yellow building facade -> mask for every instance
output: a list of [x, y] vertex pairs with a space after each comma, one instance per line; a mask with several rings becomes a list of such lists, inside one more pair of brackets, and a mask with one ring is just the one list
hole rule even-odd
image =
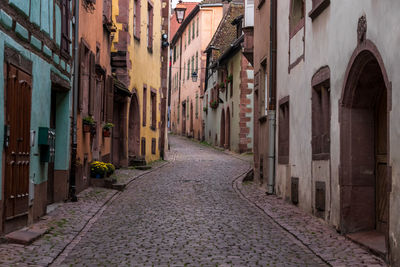
[[122, 116], [127, 126], [125, 130], [127, 139], [124, 143], [127, 147], [128, 165], [134, 165], [139, 161], [151, 162], [159, 159], [162, 140], [161, 106], [162, 90], [161, 80], [162, 52], [162, 15], [165, 1], [135, 0], [131, 1], [123, 0], [113, 0], [113, 20], [117, 29], [113, 41], [111, 57], [113, 72], [118, 79], [129, 89], [132, 94], [124, 109], [127, 114]]

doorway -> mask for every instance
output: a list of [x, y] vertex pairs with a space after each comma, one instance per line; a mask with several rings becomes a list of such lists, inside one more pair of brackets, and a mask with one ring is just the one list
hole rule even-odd
[[[49, 161], [48, 164], [48, 171], [47, 190], [47, 205], [54, 203], [54, 161]], [[53, 90], [52, 89], [51, 93], [50, 122], [49, 128], [56, 130], [56, 109], [57, 105], [56, 100], [57, 93]]]
[[139, 157], [140, 153], [140, 118], [139, 105], [138, 98], [136, 93], [134, 93], [131, 98], [131, 100], [129, 112], [129, 129], [128, 148], [129, 162], [133, 159], [135, 159]]
[[348, 69], [346, 83], [342, 96], [340, 129], [341, 143], [341, 228], [344, 233], [355, 233], [348, 236], [357, 240], [365, 239], [374, 240], [371, 244], [364, 244], [385, 255], [387, 249], [386, 243], [388, 236], [389, 206], [389, 196], [390, 180], [387, 174], [388, 153], [390, 144], [388, 137], [389, 121], [388, 123], [387, 92], [388, 84], [385, 69], [381, 58], [376, 48], [372, 43], [368, 43], [365, 50], [354, 53]]
[[225, 148], [230, 150], [230, 111], [228, 106], [226, 114], [226, 143]]
[[186, 133], [186, 102], [182, 102], [182, 135], [185, 135]]
[[225, 147], [225, 126], [226, 128], [225, 121], [225, 113], [224, 109], [222, 109], [221, 114], [220, 131], [220, 145], [221, 147]]
[[5, 154], [4, 182], [4, 217], [5, 221], [4, 228], [5, 233], [10, 232], [18, 228], [27, 224], [29, 197], [30, 140], [31, 99], [32, 93], [32, 79], [30, 75], [8, 62], [5, 66], [5, 126], [6, 136], [4, 152]]

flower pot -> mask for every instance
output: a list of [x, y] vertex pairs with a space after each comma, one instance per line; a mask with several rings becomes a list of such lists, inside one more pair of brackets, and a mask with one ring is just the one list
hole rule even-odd
[[111, 131], [108, 129], [103, 129], [103, 137], [110, 137], [111, 135]]
[[84, 123], [83, 126], [83, 132], [86, 133], [91, 131], [91, 125], [87, 124]]

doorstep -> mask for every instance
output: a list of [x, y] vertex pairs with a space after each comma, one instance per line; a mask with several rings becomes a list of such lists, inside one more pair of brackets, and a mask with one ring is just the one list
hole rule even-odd
[[6, 240], [10, 243], [15, 243], [24, 245], [28, 245], [32, 243], [43, 235], [48, 232], [48, 227], [43, 226], [37, 226], [33, 225], [33, 226], [26, 228], [21, 229], [10, 233], [5, 236]]
[[387, 254], [387, 248], [386, 244], [385, 235], [375, 230], [371, 231], [366, 231], [347, 234], [346, 237], [358, 244], [368, 249], [375, 254], [383, 258], [386, 258]]

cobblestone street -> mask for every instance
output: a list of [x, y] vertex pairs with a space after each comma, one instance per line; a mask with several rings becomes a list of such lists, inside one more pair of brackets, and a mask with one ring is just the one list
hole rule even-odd
[[[243, 197], [252, 198], [251, 187], [241, 188], [243, 194], [238, 194], [236, 185], [239, 177], [248, 172], [250, 165], [248, 160], [251, 156], [237, 156], [225, 153], [180, 137], [170, 136], [171, 150], [169, 163], [143, 175], [132, 181], [123, 193], [117, 194], [112, 190], [100, 194], [96, 197], [107, 196], [111, 199], [97, 215], [93, 216], [82, 230], [73, 230], [76, 236], [72, 239], [68, 230], [73, 228], [77, 222], [70, 219], [65, 220], [64, 233], [58, 230], [58, 235], [46, 235], [41, 239], [26, 247], [4, 243], [0, 249], [0, 259], [8, 254], [8, 261], [1, 261], [3, 266], [173, 266], [358, 266], [379, 266], [381, 262], [354, 244], [349, 245], [350, 250], [339, 255], [343, 261], [332, 261], [332, 254], [324, 255], [318, 252], [284, 227], [279, 226], [279, 220], [273, 219]], [[330, 239], [338, 238], [336, 233], [330, 233]], [[256, 201], [260, 207], [261, 196]], [[68, 220], [74, 225], [68, 227]], [[308, 218], [309, 223], [314, 219]]]

